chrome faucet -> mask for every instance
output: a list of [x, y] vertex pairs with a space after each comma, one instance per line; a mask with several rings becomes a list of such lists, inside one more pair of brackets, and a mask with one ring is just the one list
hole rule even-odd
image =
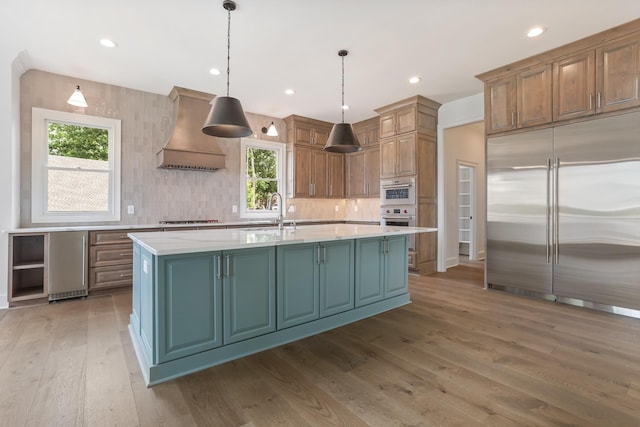
[[280, 193], [276, 192], [271, 194], [268, 197], [267, 205], [267, 209], [271, 210], [272, 202], [274, 196], [275, 196], [279, 197], [278, 206], [279, 210], [279, 214], [276, 220], [276, 221], [278, 225], [278, 230], [281, 231], [283, 230], [283, 223], [284, 219], [283, 212], [283, 199]]

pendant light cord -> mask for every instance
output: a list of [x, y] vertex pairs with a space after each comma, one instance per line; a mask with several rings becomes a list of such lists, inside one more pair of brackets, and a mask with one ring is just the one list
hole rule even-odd
[[342, 123], [344, 123], [344, 105], [345, 107], [344, 98], [344, 56], [341, 56], [342, 60], [342, 103], [341, 107], [342, 117]]
[[227, 97], [229, 97], [229, 87], [230, 65], [230, 35], [231, 15], [231, 8], [227, 9], [228, 13], [228, 24], [227, 45]]

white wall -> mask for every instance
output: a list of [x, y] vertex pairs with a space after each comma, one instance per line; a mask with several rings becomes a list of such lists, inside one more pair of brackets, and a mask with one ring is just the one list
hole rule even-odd
[[461, 163], [475, 166], [476, 174], [474, 189], [476, 210], [472, 213], [475, 229], [475, 243], [476, 249], [475, 254], [478, 259], [483, 259], [485, 255], [486, 240], [485, 235], [486, 222], [485, 191], [485, 142], [484, 121], [444, 129], [444, 188], [445, 210], [445, 227], [444, 232], [446, 264], [447, 269], [459, 264], [458, 247], [458, 199], [457, 195], [458, 165]]
[[[20, 101], [19, 78], [23, 71], [22, 57], [16, 51], [0, 46], [0, 201], [0, 230], [5, 230], [17, 227], [19, 214], [19, 121]], [[6, 308], [8, 304], [7, 288], [8, 284], [8, 236], [3, 231], [0, 235], [0, 308]]]
[[480, 93], [469, 97], [447, 103], [442, 105], [438, 112], [438, 231], [438, 271], [446, 271], [446, 256], [447, 250], [445, 229], [446, 231], [447, 215], [445, 207], [447, 203], [445, 189], [445, 162], [444, 158], [445, 154], [444, 144], [446, 144], [444, 137], [444, 129], [484, 120], [484, 94]]

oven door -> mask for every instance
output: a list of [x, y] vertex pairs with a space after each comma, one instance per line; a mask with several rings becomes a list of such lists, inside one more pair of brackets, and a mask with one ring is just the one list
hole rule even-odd
[[[412, 216], [387, 215], [383, 215], [381, 219], [381, 225], [386, 226], [415, 227], [415, 218]], [[415, 234], [408, 235], [408, 244], [410, 250], [415, 250]]]

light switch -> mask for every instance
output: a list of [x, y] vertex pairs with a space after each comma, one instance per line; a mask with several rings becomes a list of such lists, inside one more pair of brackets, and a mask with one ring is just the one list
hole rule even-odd
[[237, 205], [232, 205], [232, 213], [236, 213], [238, 212], [238, 208]]
[[127, 208], [127, 213], [131, 215], [135, 213], [134, 206], [135, 205], [128, 205]]

